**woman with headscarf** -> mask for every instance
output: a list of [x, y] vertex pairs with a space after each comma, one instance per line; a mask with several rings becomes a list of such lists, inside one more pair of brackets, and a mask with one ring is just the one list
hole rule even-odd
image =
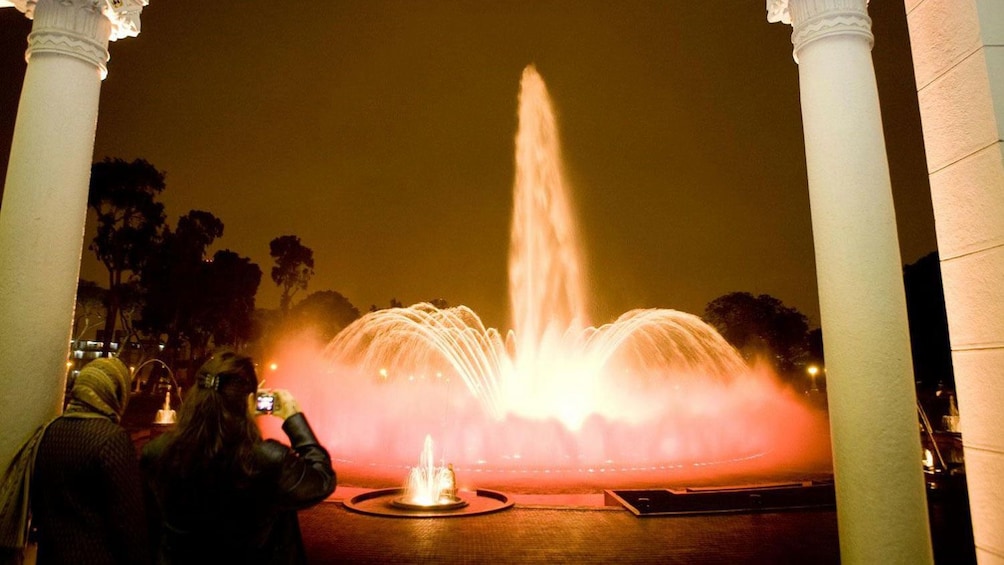
[[74, 381], [65, 412], [49, 424], [38, 446], [31, 483], [32, 522], [38, 532], [38, 564], [141, 564], [150, 562], [147, 524], [137, 453], [129, 435], [119, 424], [127, 404], [131, 381], [129, 369], [118, 358], [99, 358], [87, 364]]
[[239, 563], [243, 565], [307, 562], [296, 511], [321, 502], [335, 490], [335, 475], [328, 453], [319, 443], [290, 392], [274, 389], [274, 416], [281, 417], [291, 448], [273, 440], [262, 441], [255, 419], [258, 381], [252, 359], [226, 349], [217, 353], [200, 368], [196, 376], [197, 386], [189, 391], [182, 406], [177, 427], [143, 447], [142, 468], [153, 493], [160, 516], [156, 560], [163, 564]]

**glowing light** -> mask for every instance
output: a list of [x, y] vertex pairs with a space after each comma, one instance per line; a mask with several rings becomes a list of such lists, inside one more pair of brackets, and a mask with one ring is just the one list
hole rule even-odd
[[275, 362], [271, 362], [268, 367], [270, 371], [276, 371], [278, 368], [278, 364]]
[[819, 390], [817, 385], [816, 378], [820, 371], [819, 367], [815, 365], [809, 365], [806, 370], [810, 377], [811, 383], [811, 392], [818, 392]]
[[923, 464], [925, 469], [932, 470], [934, 469], [934, 459], [932, 451], [926, 448], [924, 449]]

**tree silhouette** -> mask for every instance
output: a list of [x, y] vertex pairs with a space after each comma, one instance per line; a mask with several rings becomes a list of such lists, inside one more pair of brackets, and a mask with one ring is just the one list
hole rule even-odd
[[196, 331], [191, 326], [199, 314], [198, 310], [202, 304], [200, 296], [204, 289], [204, 274], [207, 248], [223, 234], [224, 224], [210, 212], [193, 210], [178, 220], [177, 228], [173, 231], [165, 230], [159, 245], [154, 248], [140, 275], [146, 297], [139, 326], [145, 333], [158, 337], [165, 336], [165, 348], [170, 356], [176, 359], [179, 351], [186, 345], [190, 345], [190, 339]]
[[791, 372], [803, 359], [807, 353], [808, 322], [805, 316], [794, 308], [787, 307], [778, 299], [766, 294], [757, 296], [744, 292], [734, 292], [715, 299], [705, 307], [704, 320], [710, 324], [746, 358], [760, 357], [769, 360], [779, 372]]
[[80, 348], [80, 341], [86, 333], [104, 323], [107, 310], [106, 304], [107, 298], [107, 290], [92, 281], [80, 279], [78, 283], [74, 315], [73, 338], [75, 348]]
[[911, 342], [912, 357], [916, 381], [923, 387], [933, 389], [942, 384], [954, 390], [954, 375], [944, 294], [938, 252], [932, 252], [914, 263], [904, 267], [904, 282]]
[[141, 270], [152, 248], [159, 242], [165, 219], [163, 205], [155, 200], [165, 187], [164, 174], [145, 160], [139, 159], [129, 162], [119, 159], [108, 158], [92, 165], [87, 207], [95, 211], [97, 218], [97, 233], [89, 247], [105, 267], [109, 277], [107, 312], [105, 320], [103, 352], [109, 351], [125, 290], [124, 283]]
[[271, 278], [282, 290], [280, 301], [280, 309], [284, 316], [289, 310], [293, 296], [300, 290], [305, 290], [312, 275], [314, 266], [313, 251], [309, 248], [301, 244], [300, 238], [293, 235], [285, 235], [273, 239], [270, 243], [270, 255], [276, 262], [271, 271]]
[[449, 307], [449, 303], [445, 299], [439, 298], [434, 298], [428, 302], [433, 306], [438, 309], [446, 309]]
[[240, 349], [255, 336], [254, 312], [255, 308], [255, 296], [262, 278], [262, 270], [247, 257], [242, 257], [230, 250], [216, 251], [212, 260], [204, 264], [200, 279], [201, 289], [197, 302], [198, 310], [192, 329], [193, 335], [193, 349], [201, 348], [200, 355], [207, 352], [210, 337], [214, 347], [229, 346]]
[[372, 303], [367, 311], [371, 313], [376, 312], [381, 310], [397, 308], [404, 308], [404, 303], [395, 297], [393, 297], [388, 301], [388, 306], [382, 307]]
[[338, 292], [328, 290], [311, 293], [290, 310], [288, 318], [288, 323], [297, 328], [314, 328], [318, 340], [325, 344], [332, 339], [344, 328], [360, 317], [360, 312], [350, 301]]

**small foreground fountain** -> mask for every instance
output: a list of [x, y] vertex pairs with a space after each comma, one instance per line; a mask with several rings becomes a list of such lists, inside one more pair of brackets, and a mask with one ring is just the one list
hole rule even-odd
[[455, 473], [452, 464], [445, 466], [436, 466], [434, 462], [432, 437], [427, 435], [424, 444], [419, 466], [412, 468], [403, 496], [393, 500], [392, 504], [397, 507], [412, 510], [451, 510], [467, 506], [468, 502], [458, 496]]
[[457, 487], [456, 476], [451, 464], [437, 466], [434, 461], [432, 436], [426, 436], [419, 465], [411, 469], [406, 486], [402, 489], [383, 489], [370, 491], [353, 497], [344, 503], [348, 509], [360, 513], [383, 516], [421, 518], [470, 516], [500, 511], [513, 507], [513, 502], [505, 494], [485, 489], [478, 489], [463, 496]]

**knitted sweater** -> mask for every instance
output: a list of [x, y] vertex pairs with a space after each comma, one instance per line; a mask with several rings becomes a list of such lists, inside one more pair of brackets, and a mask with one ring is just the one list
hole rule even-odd
[[39, 446], [31, 487], [32, 495], [33, 525], [38, 529], [38, 564], [142, 564], [151, 561], [144, 507], [142, 483], [136, 451], [128, 435], [123, 428], [104, 418], [77, 419], [57, 418], [48, 428]]

